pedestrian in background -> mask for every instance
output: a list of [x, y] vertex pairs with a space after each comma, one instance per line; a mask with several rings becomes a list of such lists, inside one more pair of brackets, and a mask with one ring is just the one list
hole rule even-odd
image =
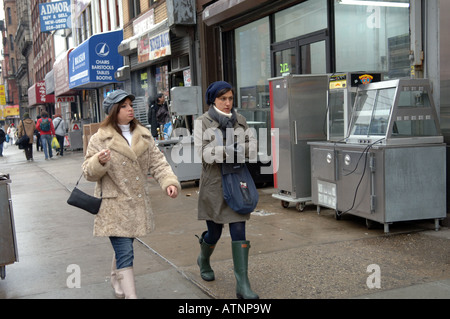
[[[39, 151], [43, 151], [42, 142], [41, 144], [40, 134], [38, 129], [35, 129], [34, 134], [36, 137], [36, 150]], [[36, 122], [41, 118], [40, 114], [39, 116], [38, 114], [36, 118]]]
[[11, 145], [14, 145], [16, 141], [17, 131], [16, 127], [15, 127], [14, 123], [11, 123], [7, 130], [7, 134], [9, 135], [9, 140]]
[[50, 119], [47, 111], [41, 111], [41, 118], [37, 120], [36, 128], [39, 132], [42, 146], [44, 151], [45, 160], [50, 160], [53, 156], [52, 149], [51, 145], [52, 137], [55, 136], [55, 131], [52, 120]]
[[57, 150], [58, 154], [56, 155], [63, 156], [65, 135], [67, 128], [65, 122], [62, 118], [60, 114], [56, 114], [54, 118], [53, 123], [55, 130], [56, 137], [60, 146], [59, 150]]
[[0, 157], [3, 157], [3, 145], [6, 140], [6, 134], [2, 126], [0, 126]]
[[84, 175], [87, 180], [96, 182], [95, 196], [102, 197], [102, 203], [94, 222], [94, 236], [109, 236], [114, 252], [111, 273], [111, 282], [116, 296], [120, 298], [137, 298], [136, 293], [133, 266], [134, 255], [133, 248], [134, 238], [147, 235], [153, 228], [153, 218], [147, 182], [147, 173], [151, 174], [171, 199], [177, 197], [178, 191], [181, 187], [176, 176], [173, 172], [164, 155], [159, 149], [150, 133], [134, 116], [133, 101], [135, 97], [122, 90], [116, 90], [109, 94], [103, 102], [103, 109], [108, 116], [100, 125], [99, 130], [90, 139], [82, 168]]
[[18, 136], [19, 138], [25, 135], [27, 135], [29, 139], [29, 140], [28, 144], [24, 146], [24, 150], [27, 161], [33, 161], [33, 149], [32, 151], [33, 143], [33, 139], [34, 131], [35, 127], [34, 122], [29, 116], [29, 113], [24, 113], [22, 121], [19, 123]]
[[[206, 103], [210, 106], [208, 111], [201, 116], [195, 121], [195, 125], [201, 124], [201, 127], [194, 127], [195, 141], [201, 141], [201, 146], [197, 149], [202, 159], [202, 170], [200, 179], [198, 205], [198, 220], [206, 220], [207, 230], [199, 237], [200, 253], [197, 260], [200, 270], [201, 277], [206, 281], [211, 281], [215, 279], [215, 275], [210, 265], [210, 258], [221, 235], [224, 224], [228, 224], [231, 237], [232, 253], [236, 283], [236, 294], [238, 298], [249, 299], [259, 299], [258, 295], [251, 290], [248, 275], [248, 259], [250, 243], [246, 238], [245, 230], [246, 222], [250, 218], [250, 214], [242, 215], [232, 210], [227, 204], [223, 196], [221, 166], [228, 156], [234, 156], [236, 144], [230, 143], [231, 149], [225, 142], [219, 143], [209, 134], [205, 134], [206, 130], [219, 128], [225, 138], [227, 128], [235, 129], [240, 128], [247, 132], [248, 126], [244, 117], [236, 112], [233, 107], [234, 91], [229, 83], [222, 81], [211, 83], [206, 92]], [[247, 136], [245, 140], [245, 153], [249, 154], [249, 143], [256, 143], [256, 138]], [[205, 160], [205, 157], [212, 154], [223, 154], [223, 158], [213, 161]]]
[[165, 101], [165, 97], [163, 93], [159, 93], [154, 101], [150, 104], [148, 114], [148, 122], [151, 126], [151, 133], [154, 138], [158, 138], [158, 128], [159, 128], [170, 120], [170, 115], [168, 111], [168, 107]]

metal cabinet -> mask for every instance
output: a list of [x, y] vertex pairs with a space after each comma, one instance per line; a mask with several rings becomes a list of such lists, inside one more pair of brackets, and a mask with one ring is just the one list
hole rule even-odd
[[398, 146], [375, 145], [369, 149], [360, 145], [328, 143], [311, 143], [312, 151], [312, 163], [311, 167], [312, 175], [312, 202], [317, 204], [320, 211], [320, 206], [335, 209], [337, 220], [342, 214], [349, 213], [366, 219], [369, 228], [372, 221], [384, 224], [384, 231], [388, 233], [390, 224], [395, 222], [426, 219], [435, 219], [435, 228], [439, 228], [438, 220], [446, 217], [445, 166], [445, 144], [433, 144]]
[[311, 169], [312, 201], [317, 205], [335, 209], [337, 218], [346, 213], [366, 218], [369, 227], [371, 221], [382, 223], [387, 234], [390, 224], [394, 222], [424, 219], [435, 219], [435, 228], [439, 229], [439, 220], [446, 217], [446, 188], [445, 184], [446, 168], [446, 153], [431, 93], [430, 81], [423, 79], [399, 79], [371, 84], [358, 90], [347, 137], [344, 142], [311, 142]]
[[202, 164], [201, 160], [195, 149], [194, 144], [193, 136], [186, 136], [178, 139], [162, 140], [157, 141], [157, 145], [166, 158], [172, 169], [180, 182], [189, 181], [195, 181], [197, 185], [201, 176]]
[[272, 142], [272, 158], [275, 154], [275, 161], [277, 170], [274, 174], [274, 185], [277, 190], [273, 197], [279, 199], [284, 203], [295, 202], [298, 210], [303, 210], [305, 203], [311, 199], [310, 148], [307, 142], [317, 140], [326, 140], [326, 112], [328, 75], [289, 75], [282, 77], [274, 78], [269, 80], [269, 86], [271, 98], [271, 106], [272, 128], [279, 129], [279, 140]]
[[0, 174], [0, 275], [1, 279], [4, 279], [6, 275], [5, 270], [5, 266], [18, 261], [17, 245], [14, 222], [10, 189], [11, 180], [9, 179], [9, 175]]

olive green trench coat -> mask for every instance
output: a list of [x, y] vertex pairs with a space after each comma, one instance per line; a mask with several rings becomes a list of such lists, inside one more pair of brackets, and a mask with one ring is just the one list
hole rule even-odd
[[[199, 190], [198, 209], [198, 220], [209, 220], [219, 224], [225, 224], [245, 221], [250, 218], [250, 214], [243, 215], [235, 212], [228, 206], [223, 196], [221, 166], [220, 162], [224, 162], [230, 154], [227, 154], [225, 147], [226, 143], [216, 143], [214, 133], [212, 133], [215, 129], [220, 130], [217, 122], [213, 120], [207, 112], [195, 120], [194, 127], [194, 137], [195, 147], [202, 161], [202, 167]], [[242, 135], [245, 131], [245, 151], [246, 157], [255, 158], [257, 152], [256, 148], [257, 140], [249, 129], [245, 119], [241, 114], [237, 114], [237, 120], [233, 129], [242, 129]], [[216, 159], [213, 163], [212, 158]]]

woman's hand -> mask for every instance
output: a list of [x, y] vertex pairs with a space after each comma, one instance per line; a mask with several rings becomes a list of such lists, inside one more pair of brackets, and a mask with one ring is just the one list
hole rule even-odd
[[176, 186], [172, 185], [171, 185], [167, 187], [166, 192], [167, 190], [167, 195], [171, 197], [172, 198], [176, 198], [178, 194], [178, 190]]
[[111, 155], [110, 150], [106, 149], [104, 149], [100, 151], [98, 158], [101, 165], [105, 165], [111, 159]]

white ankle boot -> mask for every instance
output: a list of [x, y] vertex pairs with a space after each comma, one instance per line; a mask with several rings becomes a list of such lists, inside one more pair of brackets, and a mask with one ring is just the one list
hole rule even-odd
[[114, 290], [114, 293], [116, 297], [121, 299], [125, 298], [125, 295], [118, 279], [117, 276], [116, 262], [115, 255], [113, 255], [112, 263], [111, 268], [111, 284]]
[[117, 279], [118, 279], [125, 296], [125, 299], [137, 299], [135, 284], [134, 274], [133, 267], [129, 267], [117, 270], [116, 271]]

